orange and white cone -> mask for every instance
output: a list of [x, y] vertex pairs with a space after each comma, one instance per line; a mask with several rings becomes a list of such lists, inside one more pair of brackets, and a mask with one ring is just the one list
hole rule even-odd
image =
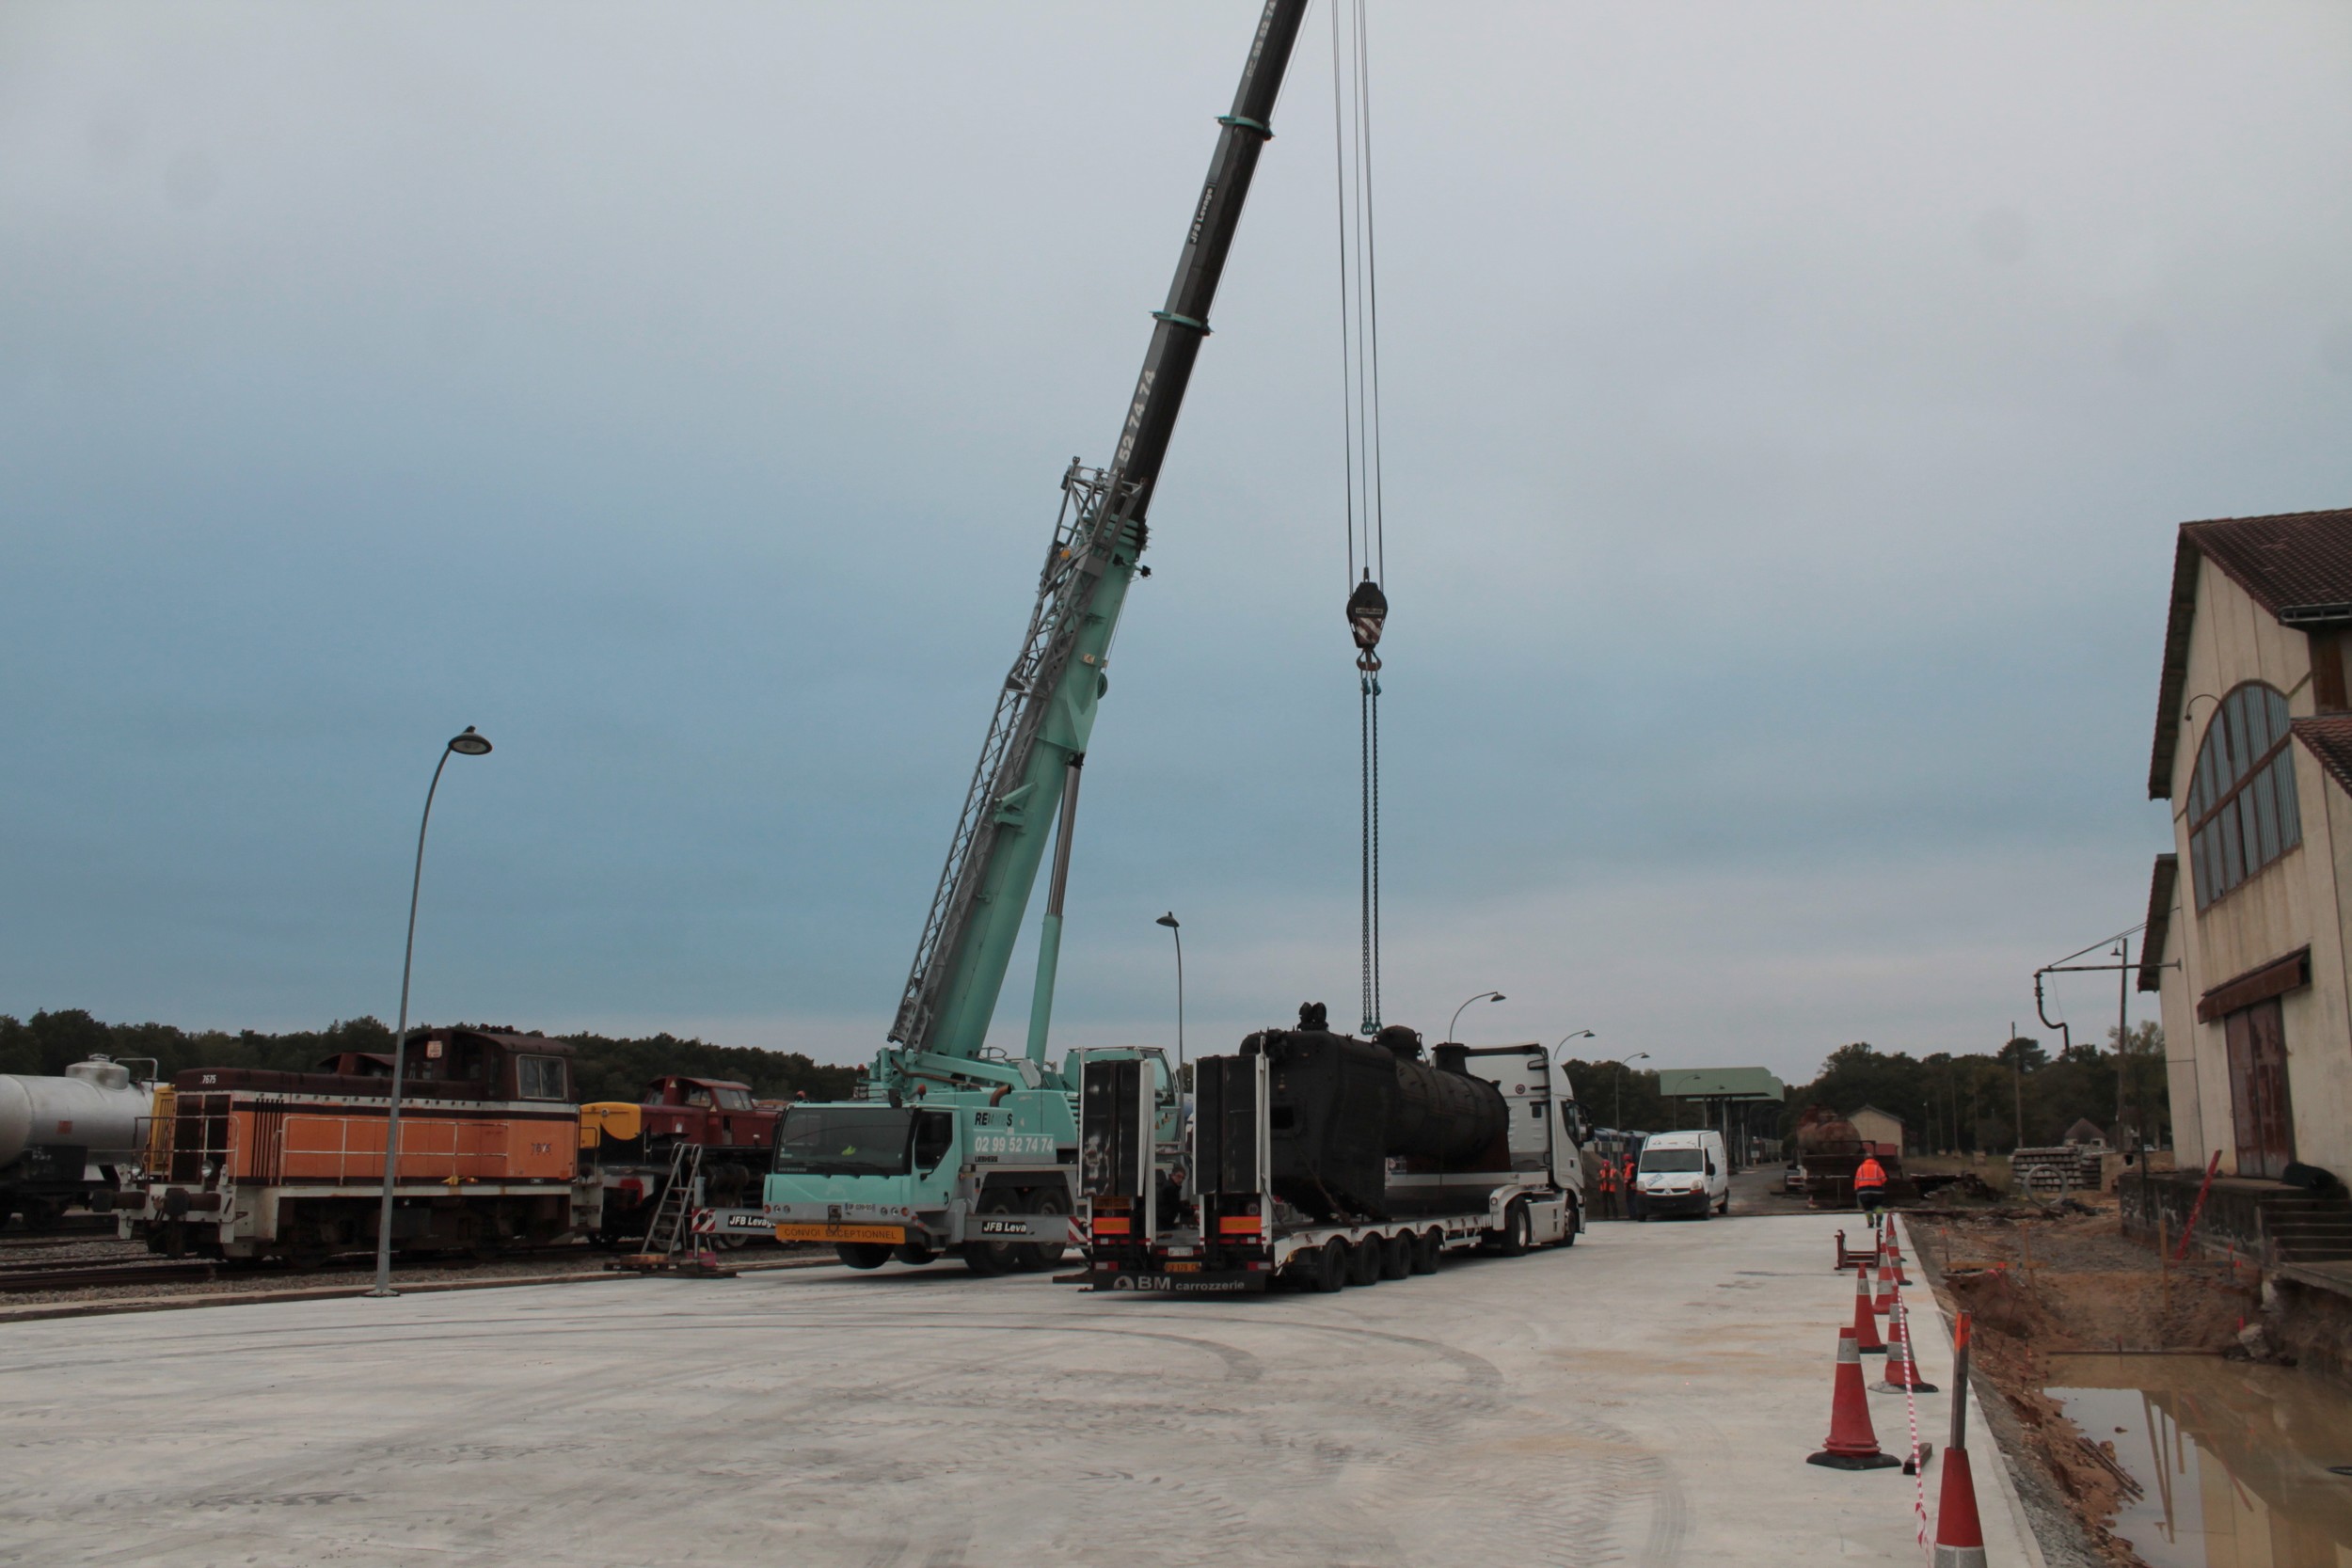
[[1891, 1272], [1893, 1284], [1898, 1287], [1907, 1286], [1910, 1282], [1902, 1270], [1903, 1259], [1899, 1238], [1891, 1219], [1887, 1225], [1883, 1250], [1885, 1261], [1881, 1273]]
[[1876, 1391], [1927, 1393], [1938, 1392], [1937, 1387], [1921, 1379], [1913, 1352], [1907, 1326], [1908, 1313], [1899, 1311], [1891, 1320], [1885, 1353], [1884, 1380], [1875, 1386]]
[[1955, 1325], [1953, 1356], [1955, 1384], [1949, 1444], [1945, 1451], [1932, 1560], [1933, 1568], [1988, 1568], [1970, 1464], [1964, 1445], [1972, 1315], [1963, 1310]]
[[1872, 1268], [1867, 1263], [1857, 1267], [1852, 1325], [1859, 1353], [1866, 1354], [1883, 1354], [1887, 1346], [1879, 1334], [1871, 1291]]
[[1828, 1467], [1855, 1470], [1899, 1467], [1901, 1460], [1880, 1449], [1869, 1415], [1853, 1328], [1841, 1328], [1835, 1374], [1831, 1428], [1822, 1450], [1808, 1456], [1806, 1463]]
[[1883, 1252], [1881, 1261], [1874, 1271], [1877, 1283], [1877, 1292], [1872, 1308], [1879, 1316], [1890, 1316], [1895, 1309], [1897, 1286], [1899, 1282], [1895, 1276], [1896, 1270], [1885, 1261]]

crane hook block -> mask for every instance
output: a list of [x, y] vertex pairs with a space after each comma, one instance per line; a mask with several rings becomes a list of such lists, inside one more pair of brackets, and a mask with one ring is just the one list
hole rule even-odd
[[1389, 604], [1379, 586], [1372, 580], [1367, 573], [1363, 580], [1358, 584], [1347, 602], [1346, 612], [1355, 642], [1364, 655], [1370, 656], [1376, 647], [1383, 633]]

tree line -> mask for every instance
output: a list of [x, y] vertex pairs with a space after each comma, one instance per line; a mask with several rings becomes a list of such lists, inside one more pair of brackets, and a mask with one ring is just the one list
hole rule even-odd
[[[188, 1031], [165, 1023], [107, 1023], [80, 1009], [37, 1012], [25, 1021], [0, 1014], [0, 1073], [53, 1075], [93, 1054], [156, 1060], [162, 1079], [194, 1068], [250, 1068], [297, 1071], [313, 1069], [324, 1059], [346, 1051], [389, 1053], [394, 1031], [373, 1016], [335, 1022], [324, 1029], [267, 1035], [257, 1031]], [[665, 1034], [620, 1038], [589, 1034], [557, 1036], [576, 1046], [575, 1075], [580, 1101], [637, 1101], [648, 1081], [666, 1072], [745, 1082], [761, 1098], [842, 1099], [853, 1092], [856, 1069], [818, 1063], [803, 1053], [722, 1045]], [[460, 1024], [501, 1034], [542, 1034], [505, 1025]]]
[[[2151, 1021], [2130, 1030], [2119, 1053], [2112, 1027], [2104, 1048], [2082, 1042], [2053, 1055], [2037, 1037], [2015, 1037], [1994, 1053], [1915, 1056], [1857, 1041], [1833, 1050], [1811, 1083], [1789, 1085], [1778, 1118], [1783, 1136], [1792, 1136], [1803, 1111], [1816, 1104], [1843, 1117], [1870, 1105], [1902, 1119], [1911, 1149], [1993, 1152], [2061, 1142], [2067, 1130], [2084, 1119], [2113, 1134], [2120, 1121], [2149, 1147], [2170, 1144], [2170, 1123], [2162, 1026]], [[1565, 1064], [1580, 1101], [1597, 1122], [1644, 1132], [1702, 1126], [1705, 1108], [1695, 1101], [1677, 1101], [1660, 1094], [1658, 1075], [1612, 1062], [1572, 1060]]]

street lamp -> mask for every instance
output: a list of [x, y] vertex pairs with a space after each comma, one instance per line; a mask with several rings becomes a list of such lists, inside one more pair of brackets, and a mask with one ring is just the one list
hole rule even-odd
[[1572, 1033], [1565, 1037], [1554, 1048], [1555, 1055], [1565, 1047], [1568, 1042], [1573, 1039], [1597, 1037], [1596, 1031], [1586, 1028]]
[[1645, 1052], [1633, 1053], [1618, 1060], [1619, 1072], [1616, 1076], [1614, 1118], [1618, 1129], [1622, 1132], [1622, 1095], [1628, 1066], [1631, 1060], [1649, 1059], [1649, 1053]]
[[1461, 1014], [1470, 1006], [1482, 1001], [1490, 1001], [1499, 1002], [1506, 999], [1503, 994], [1498, 990], [1478, 994], [1470, 998], [1456, 1009], [1448, 1026], [1447, 1037], [1449, 1042], [1454, 1041], [1455, 1026]]
[[1182, 1075], [1184, 1059], [1184, 990], [1180, 923], [1170, 911], [1155, 920], [1155, 924], [1169, 928], [1175, 942], [1177, 993], [1178, 1092], [1182, 1093]]
[[401, 1094], [408, 1031], [406, 1026], [415, 927], [426, 830], [437, 784], [451, 753], [480, 757], [492, 752], [492, 744], [470, 725], [447, 742], [434, 772], [421, 818], [414, 870], [392, 1075], [389, 1090], [379, 1217], [375, 1285], [369, 1294], [377, 1297], [393, 1297], [389, 1277]]

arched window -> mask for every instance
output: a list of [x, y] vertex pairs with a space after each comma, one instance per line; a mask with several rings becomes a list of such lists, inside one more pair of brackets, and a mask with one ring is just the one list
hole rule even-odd
[[2300, 816], [2289, 744], [2289, 712], [2285, 696], [2265, 683], [2249, 682], [2232, 689], [2217, 709], [2198, 752], [2187, 805], [2193, 873], [2201, 911], [2300, 844]]

